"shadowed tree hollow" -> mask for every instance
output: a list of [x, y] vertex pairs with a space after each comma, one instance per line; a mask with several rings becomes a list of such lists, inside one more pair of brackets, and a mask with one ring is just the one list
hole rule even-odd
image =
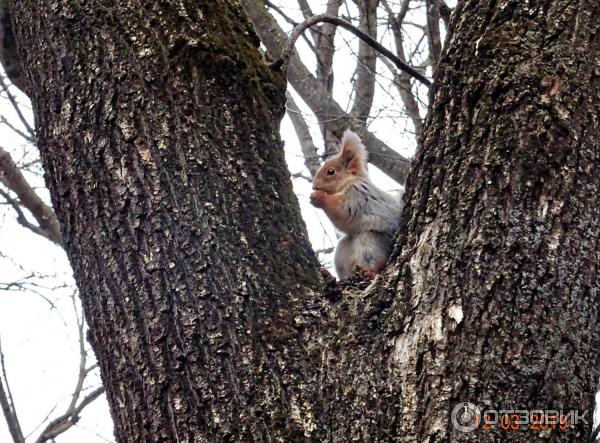
[[[234, 0], [162, 2], [78, 0], [20, 1], [11, 1], [14, 30], [27, 73], [46, 178], [82, 298], [92, 346], [96, 351], [119, 442], [234, 441], [379, 441], [424, 442], [485, 441], [583, 441], [590, 433], [594, 394], [599, 381], [600, 195], [600, 4], [595, 0], [463, 0], [454, 12], [444, 53], [436, 70], [431, 107], [407, 185], [405, 214], [388, 269], [366, 289], [347, 287], [337, 303], [322, 297], [317, 261], [309, 245], [284, 160], [278, 129], [285, 102], [285, 73], [272, 70], [261, 59], [258, 40], [242, 7]], [[588, 423], [564, 430], [508, 432], [495, 428], [460, 435], [449, 422], [453, 406], [465, 400], [490, 408], [590, 410]]]

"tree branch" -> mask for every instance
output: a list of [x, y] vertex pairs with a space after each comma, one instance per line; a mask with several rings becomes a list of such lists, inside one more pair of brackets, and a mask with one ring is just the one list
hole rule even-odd
[[17, 222], [24, 227], [30, 230], [36, 234], [41, 236], [47, 239], [50, 239], [47, 232], [37, 226], [33, 224], [28, 221], [20, 206], [18, 202], [14, 199], [6, 192], [0, 189], [0, 194], [6, 201], [17, 213]]
[[429, 50], [429, 55], [431, 59], [431, 63], [433, 70], [437, 66], [442, 50], [442, 46], [439, 23], [440, 21], [440, 11], [439, 0], [426, 0], [427, 33]]
[[[350, 114], [366, 125], [367, 120], [371, 111], [375, 92], [375, 84], [377, 53], [369, 44], [360, 39], [355, 75], [354, 88], [355, 93], [354, 98], [354, 102]], [[375, 40], [377, 37], [377, 15], [378, 1], [370, 0], [355, 0], [360, 10], [359, 29], [360, 30], [371, 37]]]
[[392, 61], [397, 68], [409, 74], [426, 86], [430, 86], [431, 82], [425, 76], [409, 65], [401, 60], [393, 53], [371, 37], [363, 32], [347, 21], [338, 17], [329, 16], [324, 14], [320, 14], [306, 20], [294, 28], [280, 57], [269, 65], [274, 69], [278, 69], [287, 66], [297, 40], [305, 30], [318, 23], [323, 22], [334, 24], [339, 26], [347, 30], [357, 37], [364, 41]]
[[315, 15], [314, 14], [307, 0], [298, 0], [298, 4], [305, 19], [306, 19]]
[[15, 133], [20, 136], [26, 141], [33, 144], [35, 143], [35, 139], [31, 137], [31, 136], [20, 130], [10, 123], [4, 116], [0, 116], [0, 124], [3, 124], [10, 128]]
[[311, 174], [311, 178], [315, 176], [320, 166], [317, 149], [315, 146], [308, 127], [299, 109], [290, 93], [286, 91], [287, 105], [287, 113], [293, 125], [301, 146], [305, 165]]
[[[317, 78], [330, 92], [333, 90], [334, 80], [334, 76], [332, 67], [335, 51], [335, 47], [334, 43], [337, 27], [331, 24], [326, 23], [319, 27], [319, 32], [314, 33], [315, 42], [317, 49], [317, 71], [316, 69]], [[341, 0], [328, 0], [326, 10], [326, 14], [332, 16], [337, 16], [341, 4]]]
[[[322, 26], [309, 28], [315, 43], [315, 52], [317, 64], [316, 69], [316, 80], [331, 94], [333, 90], [334, 82], [333, 62], [335, 51], [335, 47], [334, 43], [337, 29], [338, 28], [334, 25], [325, 22]], [[340, 139], [335, 135], [334, 126], [326, 119], [322, 119], [317, 116], [326, 151], [332, 147], [336, 146]], [[332, 16], [337, 16], [343, 0], [328, 0], [325, 14]], [[315, 15], [306, 0], [297, 0], [305, 20]]]
[[[410, 162], [371, 133], [358, 125], [353, 117], [346, 113], [335, 100], [332, 95], [310, 72], [300, 60], [295, 51], [293, 51], [288, 66], [288, 79], [291, 85], [316, 116], [321, 124], [325, 124], [338, 140], [347, 127], [357, 129], [369, 152], [369, 158], [371, 163], [380, 169], [391, 178], [399, 183], [404, 183], [410, 169]], [[287, 41], [287, 36], [270, 14], [260, 0], [241, 0], [246, 11], [251, 18], [259, 35], [269, 54], [274, 58], [273, 54], [279, 54]]]
[[[0, 364], [2, 371], [0, 375], [0, 404], [2, 408], [4, 416], [14, 443], [25, 443], [25, 442], [20, 425], [8, 383], [4, 361], [4, 357], [0, 343]], [[6, 390], [4, 389], [4, 385], [6, 385]]]
[[[405, 107], [407, 115], [411, 118], [415, 131], [416, 138], [419, 138], [422, 131], [423, 122], [415, 95], [412, 88], [409, 75], [405, 72], [396, 70], [394, 66], [386, 59], [382, 57], [382, 61], [394, 76], [395, 82], [402, 101]], [[402, 24], [409, 8], [410, 0], [404, 0], [401, 5], [399, 13], [395, 14], [386, 0], [382, 0], [382, 4], [387, 11], [389, 24], [391, 28], [397, 55], [402, 60], [406, 62], [406, 56], [404, 51], [402, 35]]]
[[[297, 22], [284, 13], [281, 8], [267, 0], [265, 0], [265, 4], [268, 8], [272, 9], [278, 13], [285, 21], [293, 26], [297, 26], [299, 22]], [[312, 51], [316, 54], [317, 50], [311, 41], [307, 37], [303, 35], [303, 39]]]
[[450, 17], [452, 12], [452, 8], [451, 8], [442, 0], [441, 0], [439, 6], [440, 15], [447, 29], [449, 25]]
[[43, 443], [54, 438], [67, 430], [77, 423], [80, 417], [79, 416], [82, 410], [105, 392], [104, 387], [99, 387], [86, 396], [76, 407], [70, 409], [64, 414], [58, 417], [48, 424], [40, 436], [36, 441], [36, 443]]
[[70, 402], [65, 413], [49, 423], [36, 441], [36, 443], [41, 443], [54, 438], [64, 432], [78, 422], [81, 411], [89, 404], [101, 395], [104, 391], [103, 387], [97, 388], [89, 394], [78, 404], [77, 404], [82, 392], [85, 379], [89, 373], [95, 366], [87, 368], [87, 354], [85, 346], [84, 321], [77, 309], [75, 292], [71, 296], [77, 322], [80, 354], [80, 361], [78, 379]]
[[34, 130], [24, 116], [16, 99], [12, 94], [9, 89], [5, 82], [5, 77], [0, 73], [0, 88], [3, 90], [14, 109], [21, 122], [26, 129], [32, 139], [35, 139], [36, 135]]
[[7, 193], [2, 192], [3, 197], [14, 207], [17, 212], [19, 223], [59, 245], [62, 246], [62, 236], [60, 232], [59, 223], [53, 209], [43, 202], [27, 181], [17, 166], [12, 159], [9, 153], [0, 147], [0, 182], [16, 194], [21, 204], [30, 211], [38, 223], [39, 227], [31, 224], [26, 219], [18, 204]]

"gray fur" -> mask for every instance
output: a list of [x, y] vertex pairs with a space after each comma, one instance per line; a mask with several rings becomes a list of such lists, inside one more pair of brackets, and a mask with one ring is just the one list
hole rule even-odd
[[384, 267], [391, 252], [394, 233], [398, 227], [403, 207], [401, 196], [395, 198], [373, 184], [367, 175], [356, 181], [346, 193], [344, 209], [348, 215], [342, 222], [336, 223], [336, 227], [346, 234], [338, 243], [334, 259], [336, 271], [340, 278], [346, 278], [354, 273], [356, 265], [365, 270], [378, 272]]

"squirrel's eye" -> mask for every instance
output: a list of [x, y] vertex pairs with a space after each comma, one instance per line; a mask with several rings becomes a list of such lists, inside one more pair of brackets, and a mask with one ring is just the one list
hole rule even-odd
[[334, 175], [335, 173], [335, 169], [331, 168], [330, 167], [327, 171], [327, 175]]

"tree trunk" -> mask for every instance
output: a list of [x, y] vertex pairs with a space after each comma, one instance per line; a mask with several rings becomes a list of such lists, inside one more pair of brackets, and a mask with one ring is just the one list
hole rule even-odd
[[[453, 405], [467, 400], [487, 408], [591, 409], [600, 374], [598, 313], [600, 214], [600, 66], [600, 7], [595, 0], [512, 1], [463, 0], [455, 14], [445, 53], [438, 66], [432, 107], [407, 189], [407, 207], [389, 269], [365, 290], [346, 290], [340, 302], [320, 298], [316, 259], [310, 250], [283, 158], [277, 127], [284, 110], [284, 80], [261, 63], [256, 38], [238, 4], [232, 0], [187, 2], [75, 1], [38, 2], [23, 0], [12, 3], [16, 36], [27, 69], [48, 185], [82, 296], [92, 344], [98, 356], [119, 441], [379, 441], [424, 442], [487, 441], [528, 442], [542, 439], [541, 433], [491, 430], [458, 435], [449, 422]], [[589, 425], [547, 432], [544, 441], [582, 441]], [[329, 286], [326, 293], [338, 299], [342, 288]]]
[[59, 2], [18, 1], [12, 4], [17, 34], [34, 88], [32, 94], [39, 134], [39, 145], [55, 209], [61, 222], [66, 247], [81, 292], [92, 345], [97, 354], [119, 441], [197, 441], [263, 436], [265, 440], [281, 438], [286, 432], [293, 435], [290, 408], [304, 399], [298, 383], [293, 383], [298, 345], [291, 311], [298, 312], [317, 283], [318, 264], [310, 247], [285, 163], [278, 127], [284, 112], [285, 77], [270, 71], [259, 55], [257, 38], [241, 7], [232, 1], [168, 2], [111, 1]]
[[462, 441], [449, 423], [450, 412], [456, 403], [469, 401], [484, 408], [590, 410], [586, 417], [590, 424], [570, 431], [552, 430], [544, 440], [537, 431], [503, 431], [496, 428], [467, 435], [473, 441], [586, 441], [589, 435], [596, 391], [600, 377], [600, 243], [600, 20], [600, 4], [596, 0], [500, 1], [461, 1], [451, 23], [451, 32], [437, 73], [425, 133], [408, 182], [408, 205], [390, 282], [396, 291], [394, 312], [388, 322], [398, 324], [391, 360], [401, 384], [401, 402], [405, 416], [401, 427], [402, 441], [437, 442]]

